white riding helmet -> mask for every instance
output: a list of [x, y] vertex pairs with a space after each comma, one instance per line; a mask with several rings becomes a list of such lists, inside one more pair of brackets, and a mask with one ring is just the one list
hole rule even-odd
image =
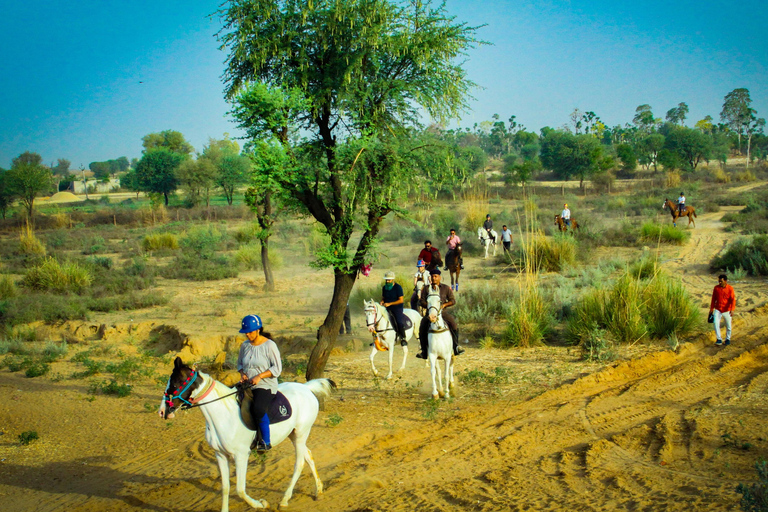
[[393, 271], [389, 271], [385, 273], [383, 279], [386, 280], [394, 280], [395, 278], [395, 274]]

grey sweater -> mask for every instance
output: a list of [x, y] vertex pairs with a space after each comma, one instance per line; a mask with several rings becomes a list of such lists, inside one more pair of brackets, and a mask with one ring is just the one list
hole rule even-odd
[[240, 348], [237, 364], [237, 370], [244, 372], [249, 379], [268, 370], [272, 372], [272, 377], [261, 379], [253, 388], [269, 389], [273, 395], [277, 393], [278, 381], [277, 377], [281, 374], [282, 366], [280, 354], [277, 346], [274, 341], [268, 339], [260, 345], [254, 345], [249, 341], [245, 341]]

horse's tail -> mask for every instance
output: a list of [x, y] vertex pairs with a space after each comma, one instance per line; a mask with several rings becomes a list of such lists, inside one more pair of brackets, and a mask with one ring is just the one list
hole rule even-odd
[[322, 397], [329, 396], [333, 391], [337, 389], [337, 385], [333, 380], [326, 378], [322, 378], [320, 379], [314, 379], [309, 381], [305, 384], [312, 392], [316, 397]]
[[692, 208], [692, 212], [695, 218], [697, 218], [697, 213], [696, 215], [695, 209]]

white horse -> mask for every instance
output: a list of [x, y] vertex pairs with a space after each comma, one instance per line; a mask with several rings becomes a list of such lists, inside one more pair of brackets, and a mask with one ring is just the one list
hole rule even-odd
[[485, 258], [488, 259], [489, 246], [493, 246], [493, 257], [496, 253], [496, 249], [498, 241], [498, 235], [495, 230], [491, 230], [491, 236], [489, 237], [488, 233], [485, 228], [479, 226], [477, 234], [480, 241], [485, 250]]
[[[370, 301], [364, 301], [366, 321], [369, 331], [377, 334], [382, 346], [389, 352], [389, 372], [385, 379], [391, 379], [393, 373], [392, 369], [393, 365], [393, 355], [396, 338], [396, 332], [389, 318], [389, 315], [385, 307], [371, 299]], [[404, 308], [403, 312], [412, 321], [412, 326], [405, 330], [406, 341], [416, 338], [417, 329], [421, 318], [417, 311], [408, 308]], [[371, 365], [374, 376], [378, 376], [378, 372], [373, 361], [379, 350], [375, 343], [370, 356]], [[405, 344], [403, 347], [403, 360], [399, 372], [405, 368], [408, 352], [408, 348]]]
[[[177, 357], [158, 413], [163, 420], [175, 417], [173, 411], [182, 401], [186, 407], [200, 407], [206, 422], [205, 438], [215, 452], [222, 480], [222, 512], [229, 511], [230, 473], [229, 460], [233, 460], [235, 464], [237, 494], [253, 508], [269, 508], [266, 500], [255, 500], [246, 493], [246, 475], [251, 444], [256, 434], [245, 426], [241, 418], [239, 405], [234, 395], [235, 391], [205, 374], [187, 366]], [[281, 383], [278, 387], [291, 404], [292, 414], [289, 419], [271, 426], [271, 444], [276, 445], [290, 437], [295, 449], [295, 462], [293, 476], [279, 506], [287, 507], [306, 460], [315, 479], [317, 498], [323, 491], [323, 485], [318, 476], [312, 454], [305, 444], [318, 413], [319, 407], [317, 396], [328, 396], [336, 385], [329, 379], [315, 379], [304, 384], [288, 382]]]
[[[444, 397], [449, 399], [451, 390], [454, 386], [454, 376], [453, 363], [454, 357], [452, 336], [448, 326], [442, 317], [440, 296], [438, 291], [433, 292], [431, 287], [427, 300], [427, 314], [431, 323], [428, 338], [428, 359], [430, 363], [432, 382], [432, 398]], [[445, 391], [444, 393], [441, 372], [438, 362], [439, 358], [445, 361]]]

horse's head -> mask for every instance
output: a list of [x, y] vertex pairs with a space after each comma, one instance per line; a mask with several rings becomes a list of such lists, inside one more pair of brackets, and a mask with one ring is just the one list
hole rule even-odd
[[462, 249], [463, 242], [457, 243], [455, 251], [458, 255], [460, 257], [462, 256], [462, 252], [463, 248]]
[[174, 360], [174, 368], [168, 382], [159, 411], [158, 412], [161, 418], [166, 419], [172, 419], [174, 416], [174, 410], [183, 402], [189, 405], [189, 397], [193, 393], [198, 375], [196, 370], [184, 364], [179, 356]]
[[376, 302], [372, 299], [369, 301], [364, 300], [364, 311], [366, 318], [366, 324], [370, 332], [375, 332], [375, 325], [378, 320], [378, 308]]
[[439, 292], [439, 288], [436, 292], [433, 288], [430, 288], [429, 293], [427, 297], [427, 313], [429, 317], [431, 323], [436, 323], [441, 316], [441, 301]]
[[668, 207], [669, 203], [669, 202], [668, 198], [665, 198], [664, 201], [662, 208], [662, 209], [666, 209]]
[[556, 214], [555, 213], [554, 218], [555, 225], [559, 225], [561, 221], [561, 217], [560, 214]]

